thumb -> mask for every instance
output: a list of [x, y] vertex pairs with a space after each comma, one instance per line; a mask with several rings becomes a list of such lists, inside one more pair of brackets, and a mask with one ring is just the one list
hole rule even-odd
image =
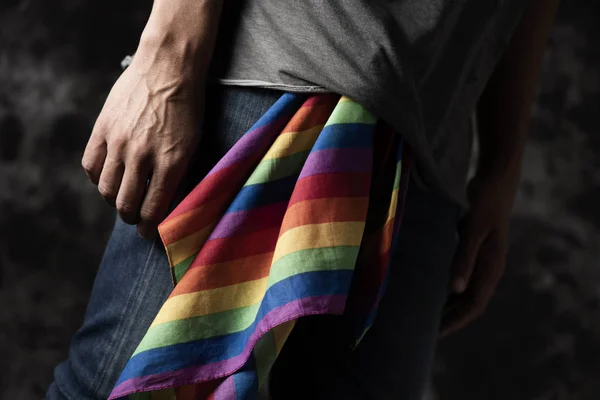
[[454, 257], [453, 264], [452, 289], [455, 293], [461, 293], [465, 291], [472, 276], [474, 267], [480, 247], [485, 237], [485, 231], [471, 215], [467, 215], [461, 226], [459, 243]]

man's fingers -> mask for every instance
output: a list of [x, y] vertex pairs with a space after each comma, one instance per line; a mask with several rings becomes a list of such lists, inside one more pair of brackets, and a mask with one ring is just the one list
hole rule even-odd
[[115, 153], [109, 152], [104, 163], [98, 184], [98, 190], [101, 195], [111, 206], [115, 206], [116, 201], [124, 171], [124, 165], [121, 159], [117, 157]]
[[89, 140], [83, 155], [81, 162], [81, 164], [89, 180], [96, 185], [99, 183], [100, 176], [106, 159], [107, 151], [106, 143], [103, 139], [99, 139], [96, 135], [92, 135]]
[[465, 221], [461, 230], [459, 242], [453, 263], [453, 267], [452, 290], [456, 293], [462, 293], [467, 289], [473, 270], [476, 261], [479, 248], [485, 237], [485, 231], [477, 225], [477, 221], [472, 218], [467, 218]]
[[445, 315], [442, 321], [442, 324], [440, 336], [443, 337], [462, 329], [482, 314], [485, 308], [484, 306], [478, 304], [476, 300], [470, 297], [468, 297], [459, 305]]
[[469, 286], [464, 293], [451, 295], [444, 310], [444, 315], [442, 319], [441, 334], [442, 337], [462, 329], [474, 320], [483, 314], [492, 298], [496, 288], [502, 276], [502, 272], [504, 269], [505, 258], [501, 252], [496, 250], [499, 248], [493, 244], [489, 240], [481, 246], [478, 254], [475, 268], [472, 274]]
[[449, 303], [445, 310], [441, 326], [441, 336], [443, 337], [461, 329], [483, 314], [488, 304], [490, 298], [484, 288], [471, 286], [466, 292], [457, 295], [454, 301]]
[[138, 234], [144, 238], [150, 239], [155, 236], [158, 224], [164, 219], [168, 211], [169, 206], [175, 194], [176, 190], [185, 170], [185, 165], [178, 164], [174, 167], [166, 168], [163, 170], [154, 171], [150, 180], [146, 195], [142, 203], [140, 210], [140, 220], [138, 224]]
[[140, 209], [146, 188], [149, 175], [149, 167], [138, 161], [131, 161], [126, 165], [121, 185], [116, 200], [116, 208], [122, 220], [128, 224], [137, 224], [139, 220]]

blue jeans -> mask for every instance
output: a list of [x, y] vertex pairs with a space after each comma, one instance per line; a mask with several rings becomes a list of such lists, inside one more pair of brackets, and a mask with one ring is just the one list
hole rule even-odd
[[[427, 381], [434, 352], [442, 309], [446, 299], [451, 260], [457, 244], [456, 226], [460, 215], [460, 208], [411, 184], [409, 188], [399, 244], [393, 254], [389, 283], [374, 323], [353, 355], [336, 347], [335, 335], [320, 335], [318, 343], [312, 342], [313, 336], [302, 333], [316, 328], [318, 332], [335, 332], [335, 317], [307, 318], [294, 331], [274, 367], [271, 394], [274, 399], [317, 398], [317, 392], [325, 399], [389, 399], [418, 400]], [[97, 274], [83, 324], [72, 339], [68, 359], [56, 367], [54, 381], [49, 387], [46, 400], [106, 399], [129, 358], [172, 289], [167, 257], [159, 239], [145, 240], [138, 237], [135, 226], [127, 225], [117, 218]], [[272, 90], [215, 85], [208, 88], [203, 139], [194, 163], [181, 186], [173, 207], [194, 187], [218, 160], [280, 96], [281, 92]]]

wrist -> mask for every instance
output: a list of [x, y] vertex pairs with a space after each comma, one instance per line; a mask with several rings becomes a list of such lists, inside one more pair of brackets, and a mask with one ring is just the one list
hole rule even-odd
[[218, 0], [180, 0], [175, 4], [166, 0], [155, 0], [150, 17], [142, 33], [136, 53], [136, 57], [155, 68], [163, 68], [177, 74], [190, 81], [205, 80], [210, 62], [216, 37], [222, 1]]
[[166, 32], [161, 34], [150, 34], [144, 33], [141, 38], [134, 57], [134, 63], [138, 69], [145, 71], [153, 71], [157, 73], [175, 76], [183, 82], [195, 82], [204, 79], [206, 67], [202, 66], [201, 58], [199, 54], [199, 50], [194, 45], [171, 34]]

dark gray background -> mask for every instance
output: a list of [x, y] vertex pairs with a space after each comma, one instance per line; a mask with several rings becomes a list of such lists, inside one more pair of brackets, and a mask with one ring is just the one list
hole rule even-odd
[[[70, 337], [80, 323], [99, 259], [113, 219], [112, 209], [105, 205], [80, 168], [80, 158], [94, 121], [113, 82], [120, 73], [119, 62], [134, 49], [152, 1], [28, 0], [0, 0], [0, 399], [42, 399], [54, 365], [65, 357]], [[574, 0], [564, 4], [547, 50], [530, 142], [527, 147], [524, 174], [513, 216], [508, 272], [488, 313], [465, 331], [441, 342], [429, 399], [577, 400], [600, 399], [600, 143], [598, 114], [600, 110], [599, 44], [600, 1]]]

